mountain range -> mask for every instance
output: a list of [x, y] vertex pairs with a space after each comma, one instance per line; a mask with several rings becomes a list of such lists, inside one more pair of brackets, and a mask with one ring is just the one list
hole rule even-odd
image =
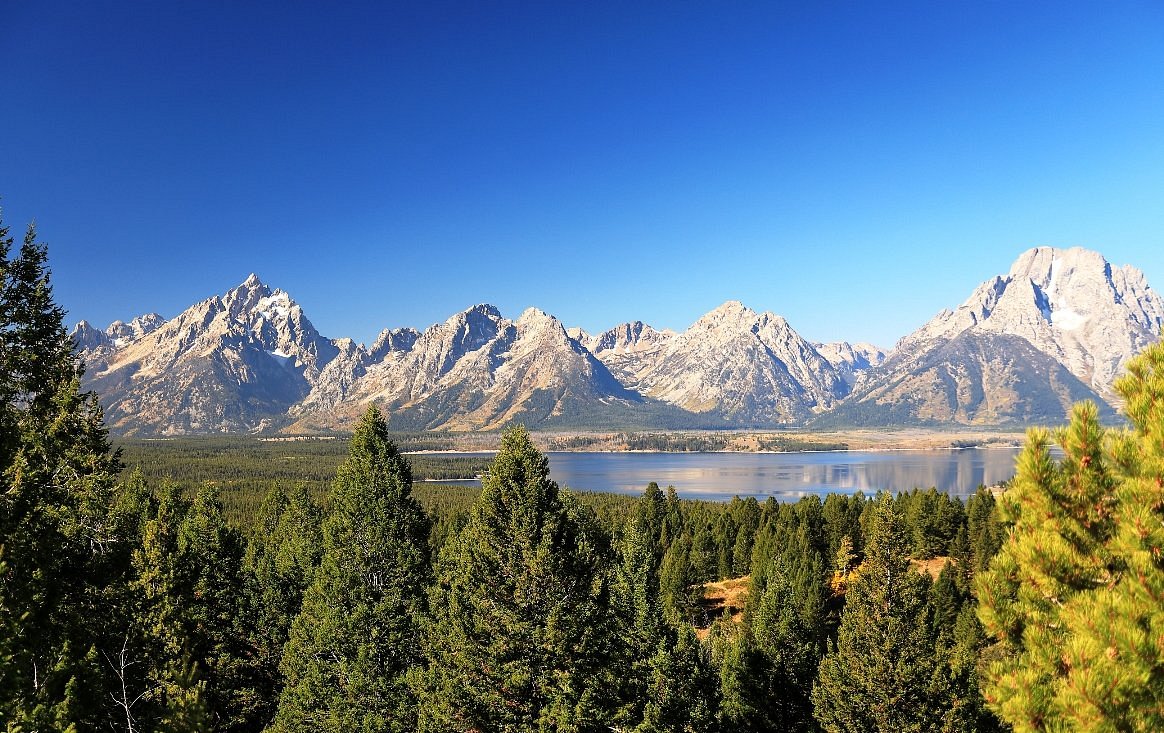
[[99, 393], [112, 431], [129, 435], [344, 430], [372, 402], [384, 408], [393, 429], [483, 430], [519, 421], [536, 428], [680, 428], [902, 426], [1014, 426], [1061, 422], [1073, 401], [1091, 399], [1114, 421], [1119, 402], [1111, 386], [1130, 358], [1159, 337], [1164, 323], [1164, 302], [1133, 266], [1113, 267], [1098, 253], [1083, 249], [1035, 248], [1021, 254], [1007, 273], [981, 284], [960, 307], [943, 311], [887, 351], [865, 343], [809, 343], [781, 316], [728, 300], [680, 333], [632, 321], [592, 335], [533, 307], [511, 321], [490, 304], [478, 304], [422, 331], [409, 328], [383, 331], [371, 346], [321, 335], [287, 292], [267, 286], [254, 273], [233, 290], [198, 302], [170, 320], [153, 312], [100, 330], [81, 320], [72, 333], [86, 367], [85, 386]]

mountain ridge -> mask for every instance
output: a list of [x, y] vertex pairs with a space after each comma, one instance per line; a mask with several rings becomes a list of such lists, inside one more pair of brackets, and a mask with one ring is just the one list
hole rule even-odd
[[1164, 323], [1164, 304], [1133, 266], [1112, 267], [1097, 251], [1043, 247], [1022, 252], [1007, 273], [981, 283], [956, 309], [944, 309], [888, 351], [863, 343], [809, 343], [781, 316], [728, 300], [679, 333], [631, 320], [593, 336], [533, 307], [511, 320], [489, 303], [475, 305], [421, 331], [414, 328], [384, 329], [369, 347], [349, 339], [322, 337], [290, 294], [268, 286], [253, 272], [237, 287], [198, 302], [170, 320], [152, 313], [99, 330], [84, 320], [72, 331], [86, 368], [85, 385], [101, 395], [113, 431], [132, 434], [344, 430], [368, 402], [382, 405], [396, 429], [492, 430], [512, 421], [559, 427], [776, 427], [857, 425], [1014, 425], [1057, 420], [1074, 399], [1094, 399], [1114, 420], [1112, 382], [1133, 354], [1157, 338]]

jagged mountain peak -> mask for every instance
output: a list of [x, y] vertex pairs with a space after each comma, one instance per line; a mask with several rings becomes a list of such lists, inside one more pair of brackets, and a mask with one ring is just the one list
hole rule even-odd
[[1071, 272], [1078, 270], [1090, 270], [1094, 272], [1104, 272], [1110, 269], [1110, 263], [1098, 252], [1081, 247], [1061, 248], [1043, 246], [1032, 248], [1020, 254], [1012, 264], [1008, 274], [1010, 278], [1023, 277], [1030, 279], [1043, 288], [1047, 288], [1058, 273], [1064, 273], [1069, 277]]
[[682, 333], [656, 330], [641, 321], [629, 321], [596, 335], [565, 327], [555, 316], [531, 307], [510, 321], [491, 303], [476, 304], [422, 331], [406, 328], [382, 331], [370, 347], [320, 336], [291, 295], [250, 274], [239, 286], [195, 304], [169, 321], [154, 313], [111, 325], [104, 333], [83, 321], [72, 331], [88, 368], [87, 383], [101, 394], [114, 430], [171, 433], [277, 429], [282, 426], [345, 428], [368, 401], [381, 403], [399, 428], [477, 429], [522, 419], [540, 425], [600, 425], [605, 420], [678, 420], [706, 426], [768, 426], [801, 424], [842, 404], [837, 417], [860, 422], [1019, 422], [1054, 417], [1073, 399], [1101, 394], [1110, 403], [1110, 383], [1130, 356], [1158, 337], [1164, 321], [1164, 305], [1135, 267], [1113, 267], [1098, 253], [1081, 248], [1036, 247], [1020, 254], [1007, 273], [985, 281], [956, 309], [944, 311], [898, 344], [891, 354], [865, 343], [810, 344], [782, 316], [729, 300], [705, 314]]
[[540, 323], [558, 323], [557, 319], [538, 308], [532, 306], [525, 309], [518, 318], [517, 323], [527, 323], [531, 324]]
[[107, 335], [103, 332], [94, 327], [87, 320], [81, 320], [76, 324], [71, 333], [71, 336], [78, 349], [83, 352], [89, 352], [99, 348], [109, 346], [110, 341]]
[[625, 353], [650, 349], [675, 336], [675, 332], [668, 329], [659, 331], [639, 320], [618, 325], [593, 337], [589, 337], [583, 342], [596, 356], [605, 352]]
[[848, 387], [835, 368], [792, 328], [785, 319], [770, 312], [758, 313], [737, 301], [728, 301], [702, 317], [685, 331], [668, 340], [664, 349], [642, 372], [635, 374], [634, 384], [642, 393], [699, 413], [716, 412], [737, 423], [755, 425], [785, 424], [801, 420], [813, 413], [831, 406], [848, 391]]
[[854, 385], [874, 368], [883, 363], [887, 355], [885, 351], [874, 345], [866, 342], [833, 342], [831, 343], [813, 343], [814, 347], [821, 356], [830, 362], [847, 384]]
[[157, 313], [151, 312], [132, 319], [128, 324], [120, 320], [113, 321], [105, 330], [105, 334], [115, 346], [119, 348], [156, 330], [164, 324], [166, 319]]
[[499, 309], [494, 305], [487, 303], [479, 303], [468, 308], [453, 316], [450, 321], [464, 315], [465, 318], [478, 317], [482, 317], [497, 320], [501, 319], [502, 315]]
[[758, 316], [756, 312], [737, 300], [729, 300], [705, 314], [694, 324], [705, 327], [711, 327], [747, 319], [752, 319]]
[[369, 357], [374, 362], [382, 360], [388, 354], [394, 352], [406, 352], [412, 349], [421, 334], [416, 329], [411, 328], [385, 329], [378, 335], [376, 340], [368, 351]]
[[1115, 399], [1111, 384], [1132, 356], [1157, 339], [1164, 322], [1164, 301], [1152, 291], [1142, 273], [1132, 266], [1112, 267], [1100, 253], [1078, 247], [1067, 249], [1040, 247], [1024, 251], [1013, 263], [1007, 275], [985, 280], [957, 310], [944, 310], [918, 330], [902, 339], [896, 348], [906, 353], [920, 353], [928, 342], [952, 339], [966, 330], [975, 330], [1019, 336], [1061, 363], [1086, 384], [1106, 398]]
[[580, 327], [571, 327], [566, 329], [567, 335], [572, 339], [583, 345], [588, 344], [591, 339], [590, 334]]

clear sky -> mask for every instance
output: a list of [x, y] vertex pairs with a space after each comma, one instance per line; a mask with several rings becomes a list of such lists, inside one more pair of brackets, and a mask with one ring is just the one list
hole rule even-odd
[[1085, 246], [1141, 269], [1164, 290], [1164, 3], [1126, 2], [529, 2], [72, 2], [0, 0], [0, 201], [6, 222], [18, 233], [33, 218], [50, 248], [57, 297], [71, 315], [102, 325], [155, 309], [165, 316], [241, 282], [252, 271], [296, 297], [322, 334], [370, 342], [383, 327], [425, 327], [477, 302], [491, 302], [512, 318], [531, 304], [593, 332], [633, 319], [679, 330], [727, 299], [779, 313], [809, 340], [868, 340], [887, 347], [944, 307], [953, 307], [1032, 245]]

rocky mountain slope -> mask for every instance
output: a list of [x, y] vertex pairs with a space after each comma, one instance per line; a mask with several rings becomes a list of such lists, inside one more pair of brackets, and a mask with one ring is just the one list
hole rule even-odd
[[868, 371], [839, 411], [818, 420], [818, 424], [958, 424], [991, 425], [1060, 422], [1072, 402], [1084, 398], [1098, 402], [1106, 415], [1114, 420], [1112, 384], [1132, 356], [1158, 338], [1164, 323], [1164, 301], [1149, 288], [1143, 274], [1129, 266], [1114, 268], [1100, 254], [1082, 249], [1035, 248], [1020, 255], [1006, 275], [983, 282], [957, 310], [945, 310], [899, 342], [883, 366]]
[[862, 342], [850, 344], [846, 342], [834, 342], [830, 343], [813, 343], [814, 348], [830, 363], [850, 388], [867, 373], [884, 362], [887, 356], [885, 351], [871, 344]]
[[729, 301], [699, 319], [689, 329], [667, 340], [659, 353], [629, 378], [628, 384], [639, 392], [696, 413], [715, 413], [734, 425], [774, 425], [795, 423], [835, 405], [849, 389], [834, 367], [816, 351], [812, 345], [796, 333], [786, 320], [769, 312], [757, 313], [736, 301]]
[[[215, 296], [192, 306], [175, 318], [158, 325], [156, 317], [135, 320], [150, 324], [135, 337], [132, 329], [119, 348], [115, 340], [82, 350], [81, 356], [88, 366], [87, 385], [101, 395], [108, 423], [117, 432], [156, 434], [241, 431], [274, 428], [286, 423], [287, 410], [306, 395], [324, 367], [338, 352], [337, 346], [317, 333], [300, 308], [283, 290], [271, 290], [252, 274], [244, 283], [221, 296]], [[79, 324], [74, 337], [85, 335], [89, 345], [88, 330]]]
[[578, 340], [608, 368], [623, 384], [632, 385], [637, 384], [637, 375], [655, 366], [666, 345], [677, 336], [672, 330], [657, 330], [639, 320], [622, 324], [595, 336], [590, 336], [580, 331]]
[[1097, 252], [1040, 248], [1023, 253], [1006, 274], [983, 283], [956, 310], [945, 310], [887, 352], [868, 344], [809, 344], [782, 317], [729, 300], [680, 333], [658, 330], [636, 320], [595, 335], [564, 327], [555, 317], [533, 308], [511, 321], [488, 303], [475, 306], [421, 332], [410, 328], [383, 331], [371, 346], [320, 336], [295, 300], [252, 275], [238, 287], [197, 304], [170, 320], [150, 314], [100, 330], [82, 320], [72, 334], [87, 368], [86, 384], [100, 393], [110, 425], [116, 432], [142, 434], [345, 429], [370, 401], [382, 405], [396, 429], [493, 429], [516, 419], [537, 427], [654, 428], [882, 425], [1012, 425], [1060, 421], [1073, 400], [1094, 399], [1114, 418], [1112, 382], [1132, 355], [1157, 338], [1164, 323], [1164, 304], [1137, 269], [1111, 266]]
[[1060, 249], [1043, 247], [1026, 251], [1014, 262], [1008, 274], [982, 283], [965, 302], [954, 311], [944, 311], [898, 344], [897, 351], [912, 353], [925, 349], [925, 344], [970, 330], [1019, 336], [1060, 363], [1105, 398], [1114, 398], [1111, 386], [1131, 357], [1159, 338], [1164, 322], [1164, 300], [1150, 289], [1142, 272], [1130, 266], [1113, 267], [1098, 253], [1080, 248]]
[[1064, 366], [1019, 336], [971, 329], [947, 339], [937, 338], [916, 353], [897, 351], [878, 369], [870, 371], [849, 399], [814, 422], [818, 427], [916, 425], [1016, 426], [1061, 423], [1073, 403], [1087, 398], [1100, 404], [1103, 417], [1110, 420], [1116, 416], [1111, 407]]
[[515, 420], [544, 426], [567, 421], [597, 404], [632, 410], [644, 400], [622, 386], [596, 358], [568, 334], [558, 320], [534, 308], [528, 309], [515, 321], [506, 320], [495, 307], [482, 303], [420, 333], [384, 333], [369, 353], [361, 371], [340, 399], [335, 399], [333, 386], [325, 381], [291, 412], [299, 418], [301, 427], [340, 427], [370, 401], [384, 406], [394, 427], [412, 429], [491, 429]]

